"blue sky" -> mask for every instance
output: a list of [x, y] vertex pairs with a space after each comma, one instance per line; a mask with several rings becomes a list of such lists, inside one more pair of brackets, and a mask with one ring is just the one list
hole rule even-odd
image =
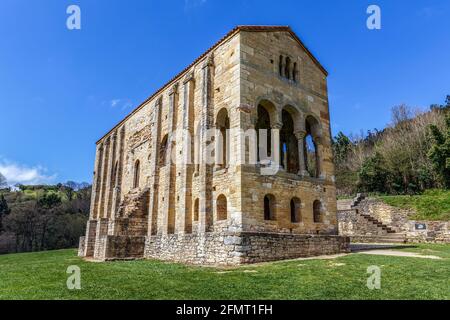
[[[357, 0], [337, 1], [277, 1], [249, 0], [245, 1], [187, 0], [172, 1], [124, 0], [0, 0], [0, 170], [11, 182], [48, 183], [71, 180], [91, 182], [96, 141], [136, 106], [236, 25], [241, 24], [290, 25], [329, 72], [329, 92], [333, 132], [357, 133], [373, 128], [383, 128], [390, 120], [390, 108], [401, 103], [424, 108], [433, 103], [443, 103], [445, 95], [450, 93], [450, 0], [408, 1], [404, 0], [372, 1]], [[379, 4], [382, 14], [382, 30], [366, 29], [366, 9], [371, 4]], [[81, 30], [66, 29], [67, 7], [73, 3], [81, 7]]]

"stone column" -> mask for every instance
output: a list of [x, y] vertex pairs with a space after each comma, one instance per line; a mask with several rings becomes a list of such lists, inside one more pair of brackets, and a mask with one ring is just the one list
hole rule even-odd
[[316, 155], [317, 159], [316, 163], [317, 169], [317, 176], [320, 178], [325, 178], [325, 175], [322, 169], [323, 169], [323, 163], [322, 165], [323, 159], [323, 140], [322, 136], [318, 135], [316, 136], [314, 136], [313, 139], [315, 143], [316, 149]]
[[280, 148], [281, 150], [280, 132], [283, 125], [281, 122], [277, 122], [271, 125], [271, 142], [272, 146], [271, 155], [271, 165], [270, 167], [277, 172], [280, 170], [281, 166], [281, 161]]
[[302, 176], [306, 176], [309, 175], [306, 167], [305, 156], [305, 151], [304, 147], [306, 134], [306, 131], [297, 131], [294, 133], [298, 141], [298, 150], [299, 168], [298, 175]]

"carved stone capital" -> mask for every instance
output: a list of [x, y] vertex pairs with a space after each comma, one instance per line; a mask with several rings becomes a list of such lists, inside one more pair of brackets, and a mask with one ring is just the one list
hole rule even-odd
[[213, 54], [209, 54], [206, 58], [202, 65], [202, 69], [207, 68], [205, 67], [210, 67], [214, 66], [214, 63]]
[[193, 82], [195, 81], [194, 77], [194, 73], [193, 71], [189, 71], [185, 76], [182, 81], [183, 85], [186, 85], [187, 83], [192, 81]]
[[158, 107], [162, 105], [162, 96], [161, 96], [159, 97], [158, 97], [155, 103], [155, 106]]
[[168, 94], [170, 95], [177, 94], [178, 90], [178, 83], [175, 83], [169, 90]]
[[283, 123], [279, 122], [277, 122], [271, 125], [271, 129], [276, 129], [281, 130], [282, 126], [283, 128]]
[[295, 132], [294, 133], [295, 137], [299, 140], [301, 140], [305, 138], [306, 136], [306, 131], [301, 130], [300, 132], [300, 130]]

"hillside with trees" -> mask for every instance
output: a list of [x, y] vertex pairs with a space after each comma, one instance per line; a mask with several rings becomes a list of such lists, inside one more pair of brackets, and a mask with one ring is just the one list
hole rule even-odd
[[333, 140], [333, 149], [335, 158], [337, 191], [339, 197], [351, 196], [358, 192], [374, 193], [388, 195], [411, 195], [420, 194], [429, 189], [450, 189], [450, 96], [447, 96], [446, 103], [442, 105], [432, 105], [429, 110], [422, 111], [403, 105], [392, 108], [392, 121], [385, 129], [370, 131], [366, 135], [354, 136], [347, 136], [340, 131]]
[[19, 185], [12, 189], [8, 187], [4, 177], [0, 175], [0, 180], [3, 184], [0, 190], [0, 253], [25, 252], [77, 247], [80, 236], [84, 234], [89, 212], [91, 192], [91, 186], [85, 183], [79, 184], [72, 182], [68, 182], [64, 184], [32, 186]]

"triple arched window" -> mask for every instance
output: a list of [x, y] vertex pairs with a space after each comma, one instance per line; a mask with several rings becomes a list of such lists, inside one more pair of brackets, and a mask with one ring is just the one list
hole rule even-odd
[[291, 80], [294, 82], [298, 82], [298, 66], [297, 62], [293, 62], [291, 58], [287, 56], [280, 55], [279, 57], [278, 70], [280, 76], [289, 80]]

